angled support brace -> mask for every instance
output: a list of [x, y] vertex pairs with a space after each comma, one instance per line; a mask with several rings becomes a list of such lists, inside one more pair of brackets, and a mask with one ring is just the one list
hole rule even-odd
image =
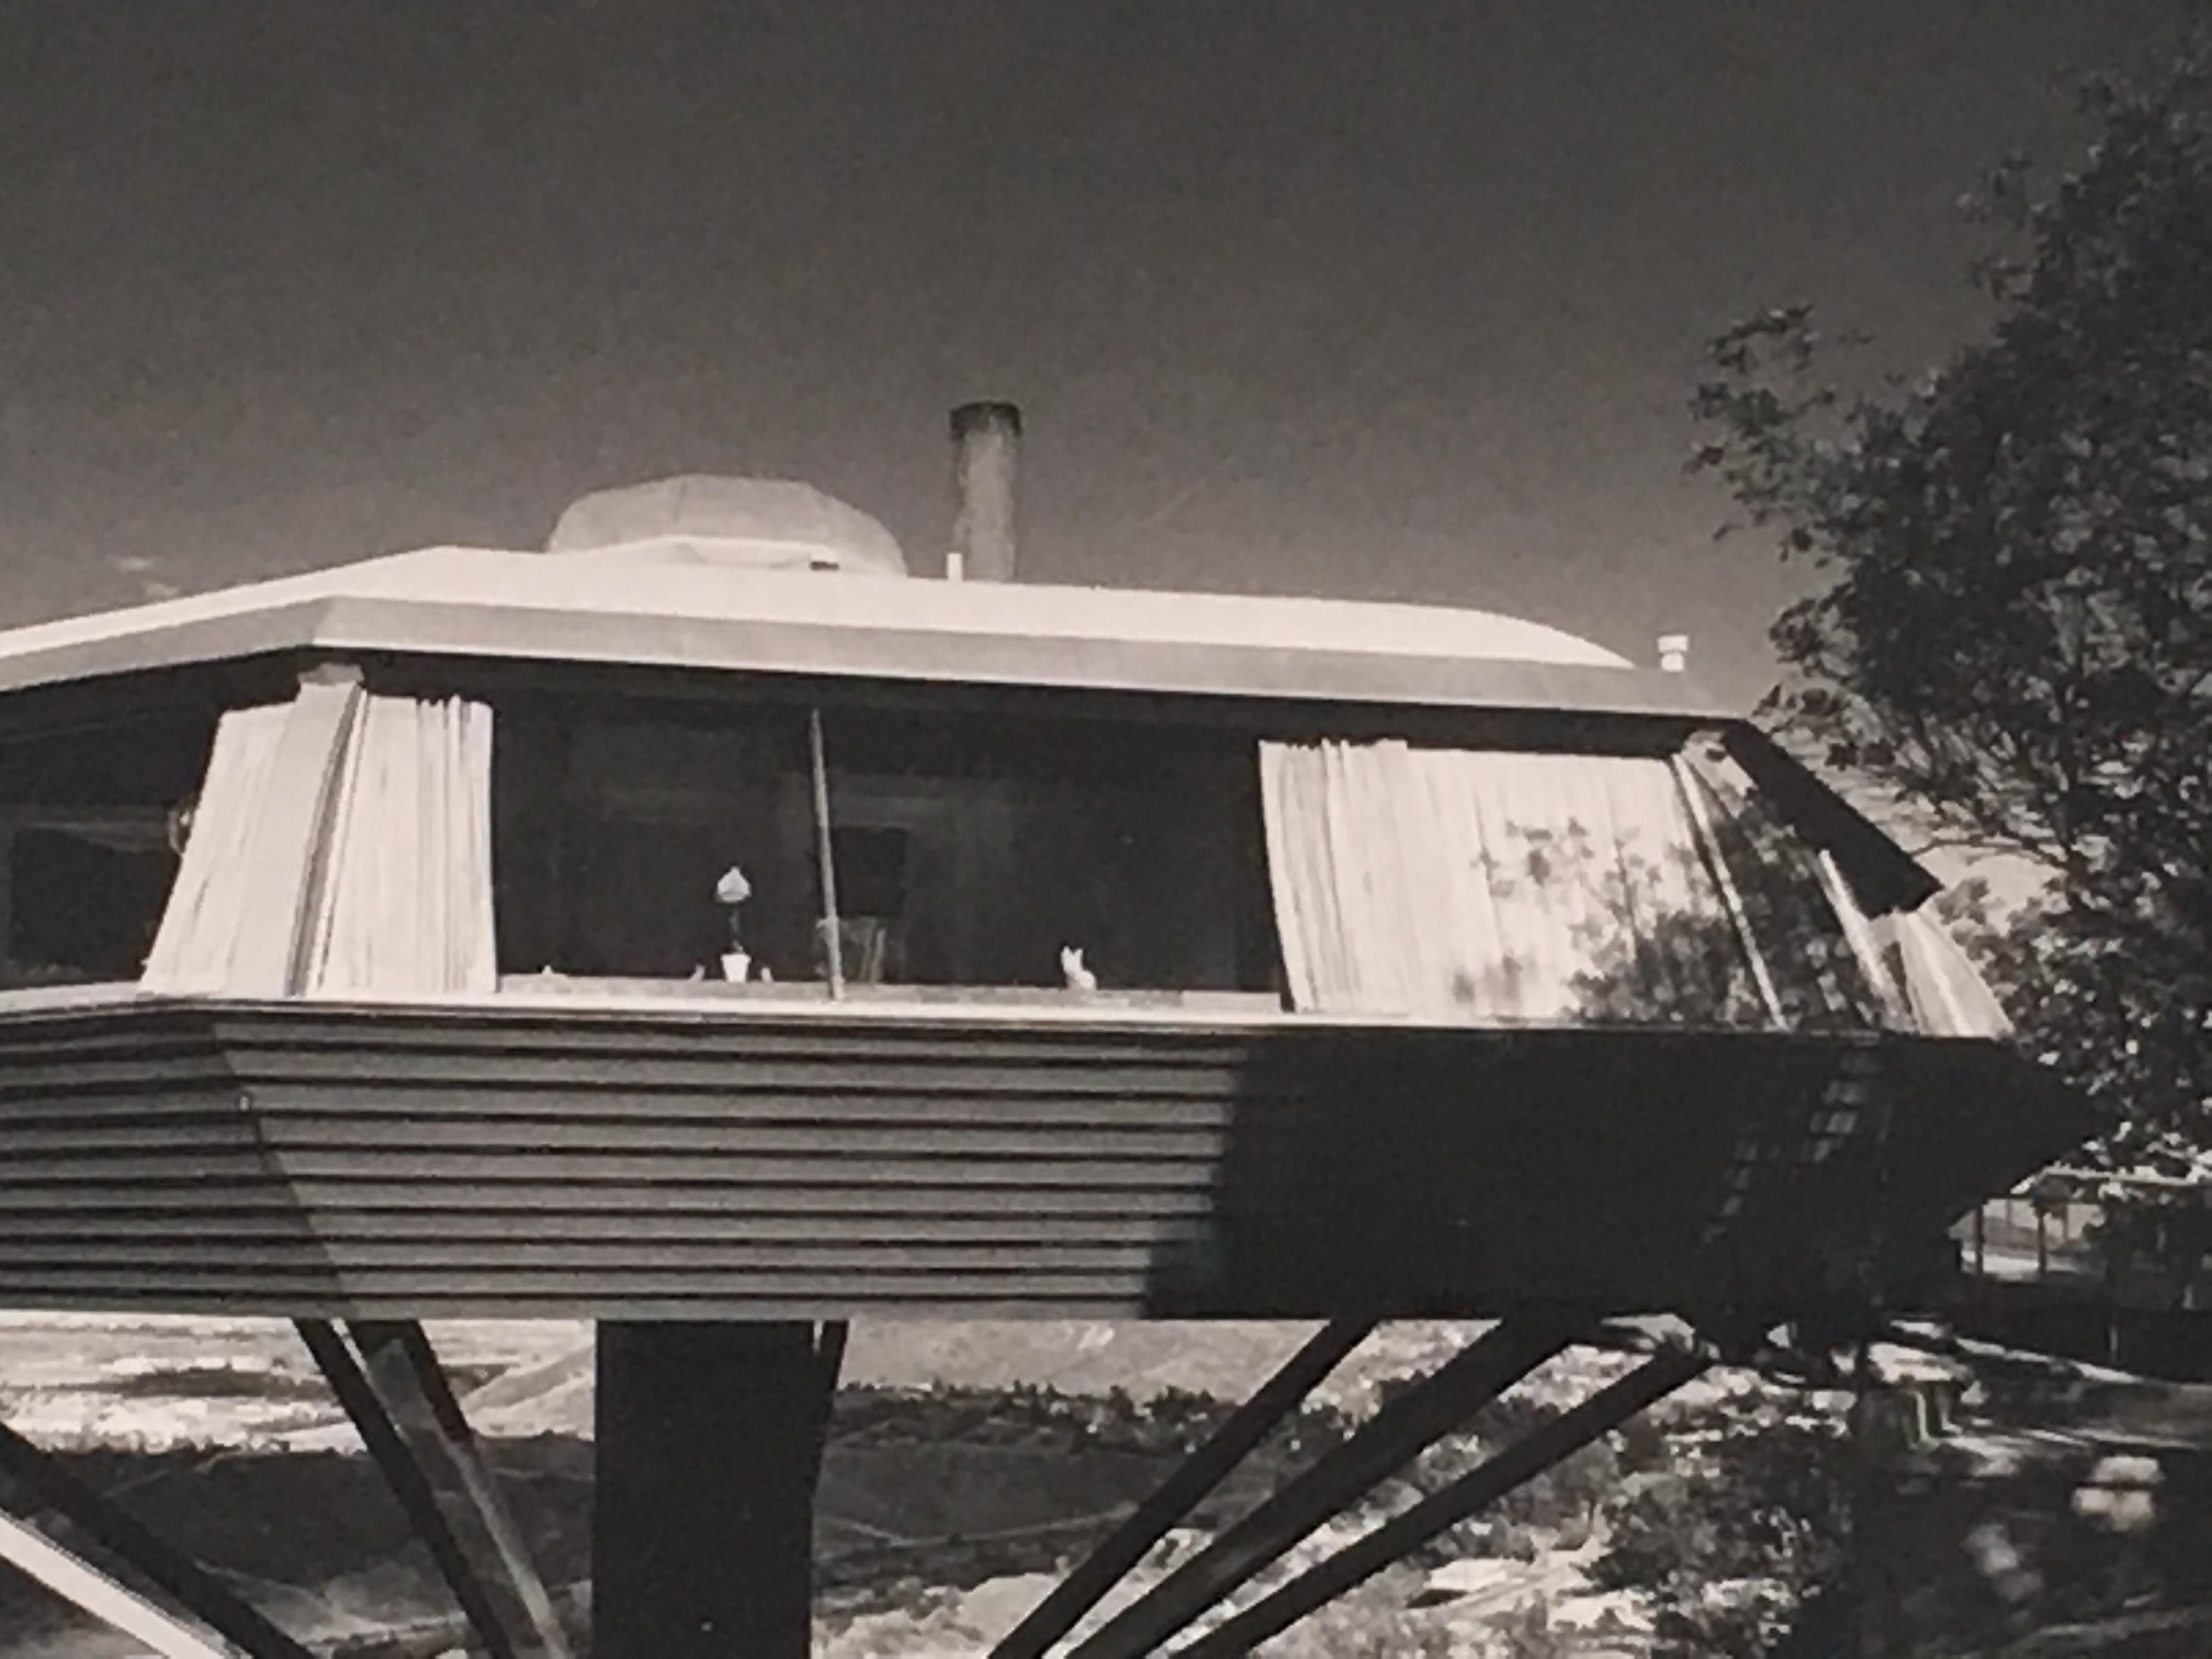
[[418, 1322], [356, 1322], [348, 1328], [371, 1385], [381, 1397], [397, 1428], [427, 1467], [456, 1532], [512, 1629], [519, 1611], [535, 1642], [526, 1650], [549, 1659], [571, 1659], [566, 1632], [520, 1529], [425, 1333]]
[[1543, 1426], [1504, 1449], [1456, 1481], [1409, 1509], [1176, 1652], [1176, 1659], [1223, 1659], [1244, 1654], [1611, 1431], [1699, 1375], [1713, 1363], [1713, 1352], [1701, 1344], [1656, 1357]]
[[1103, 1542], [993, 1650], [989, 1659], [1040, 1659], [1121, 1581], [1173, 1527], [1188, 1516], [1373, 1328], [1371, 1322], [1337, 1321], [1326, 1325], [1294, 1354]]
[[206, 1636], [44, 1535], [38, 1529], [13, 1516], [0, 1512], [0, 1559], [118, 1632], [142, 1644], [161, 1659], [234, 1659], [236, 1649]]
[[1340, 1512], [1566, 1346], [1573, 1333], [1566, 1324], [1539, 1316], [1509, 1319], [1490, 1330], [1434, 1373], [1383, 1407], [1363, 1427], [1074, 1649], [1073, 1659], [1133, 1659], [1152, 1652]]
[[55, 1458], [3, 1426], [0, 1426], [0, 1469], [45, 1508], [59, 1514], [80, 1531], [173, 1599], [179, 1606], [249, 1659], [313, 1659], [309, 1650], [218, 1580], [198, 1561], [167, 1543], [114, 1504], [82, 1482]]
[[[467, 1490], [444, 1498], [417, 1452], [434, 1457], [444, 1439], [428, 1397], [417, 1384], [410, 1389], [400, 1375], [413, 1369], [400, 1344], [378, 1342], [375, 1380], [337, 1329], [323, 1320], [295, 1321], [300, 1334], [360, 1434], [418, 1538], [426, 1546], [477, 1638], [493, 1659], [529, 1659], [539, 1653], [566, 1657], [565, 1642], [556, 1648], [525, 1636], [535, 1626], [527, 1605], [500, 1571], [496, 1547], [487, 1547], [480, 1516], [465, 1538], [455, 1524], [472, 1518]], [[456, 1485], [447, 1460], [440, 1459], [439, 1473]]]

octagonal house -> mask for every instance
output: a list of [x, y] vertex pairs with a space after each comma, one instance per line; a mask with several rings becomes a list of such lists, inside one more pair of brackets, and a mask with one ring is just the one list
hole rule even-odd
[[[457, 1437], [416, 1321], [468, 1315], [599, 1321], [599, 1653], [803, 1652], [807, 1505], [839, 1321], [874, 1316], [1328, 1319], [1340, 1345], [1378, 1318], [1497, 1316], [1526, 1340], [1479, 1379], [1492, 1394], [1595, 1319], [1668, 1311], [1716, 1327], [1895, 1295], [1954, 1218], [2078, 1138], [2075, 1108], [2003, 1046], [1996, 1006], [1925, 908], [1937, 884], [1883, 834], [1683, 674], [1646, 672], [1552, 628], [1468, 610], [915, 579], [880, 526], [801, 487], [691, 479], [581, 502], [544, 553], [442, 547], [0, 635], [0, 1305], [295, 1318], [401, 1483], [448, 1464], [441, 1555], [472, 1618], [520, 1652], [558, 1646], [532, 1578]], [[1143, 1652], [1166, 1638], [1141, 1620], [1080, 1650]], [[1052, 1619], [1005, 1650], [1043, 1652]]]

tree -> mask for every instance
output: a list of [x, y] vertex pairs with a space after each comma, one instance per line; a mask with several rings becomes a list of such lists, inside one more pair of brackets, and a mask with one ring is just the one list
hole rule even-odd
[[1643, 1474], [1613, 1512], [1609, 1547], [1592, 1575], [1596, 1588], [1638, 1591], [1654, 1615], [1655, 1653], [1663, 1659], [1747, 1659], [1772, 1651], [1816, 1597], [1836, 1595], [1847, 1583], [1851, 1530], [1851, 1454], [1843, 1413], [1833, 1401], [1800, 1399], [1764, 1389], [1674, 1412], [1662, 1467]]
[[1917, 381], [1846, 391], [1852, 341], [1824, 339], [1809, 307], [1779, 308], [1740, 324], [1716, 339], [1692, 406], [1709, 434], [1695, 462], [1727, 483], [1751, 525], [1778, 535], [1785, 557], [1808, 559], [1825, 584], [1781, 617], [1772, 634], [1787, 676], [1763, 711], [1785, 736], [1883, 795], [1890, 810], [1953, 842], [2029, 859], [2050, 878], [2044, 896], [1985, 936], [2026, 1042], [2107, 1108], [2115, 1155], [2212, 1147], [2212, 37], [2201, 28], [2152, 76], [2094, 80], [2080, 96], [2093, 138], [2077, 164], [2046, 186], [2017, 160], [1996, 170], [1975, 204], [2003, 242], [1975, 271], [1994, 312], [1989, 333]]

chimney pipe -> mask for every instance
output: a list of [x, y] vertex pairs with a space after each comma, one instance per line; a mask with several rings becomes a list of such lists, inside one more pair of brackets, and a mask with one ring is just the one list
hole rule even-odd
[[1016, 574], [1015, 520], [1021, 422], [1018, 408], [1005, 402], [978, 402], [963, 404], [951, 410], [951, 430], [954, 448], [957, 507], [946, 574], [950, 580], [1012, 580]]

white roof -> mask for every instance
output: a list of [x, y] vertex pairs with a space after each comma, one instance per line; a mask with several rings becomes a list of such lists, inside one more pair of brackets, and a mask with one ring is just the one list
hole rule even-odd
[[1638, 672], [1616, 653], [1559, 629], [1486, 611], [1398, 604], [912, 579], [866, 574], [745, 569], [694, 562], [445, 547], [390, 556], [306, 574], [0, 632], [0, 690], [279, 651], [383, 652], [1133, 690], [1403, 701], [1715, 711], [1680, 675]]

